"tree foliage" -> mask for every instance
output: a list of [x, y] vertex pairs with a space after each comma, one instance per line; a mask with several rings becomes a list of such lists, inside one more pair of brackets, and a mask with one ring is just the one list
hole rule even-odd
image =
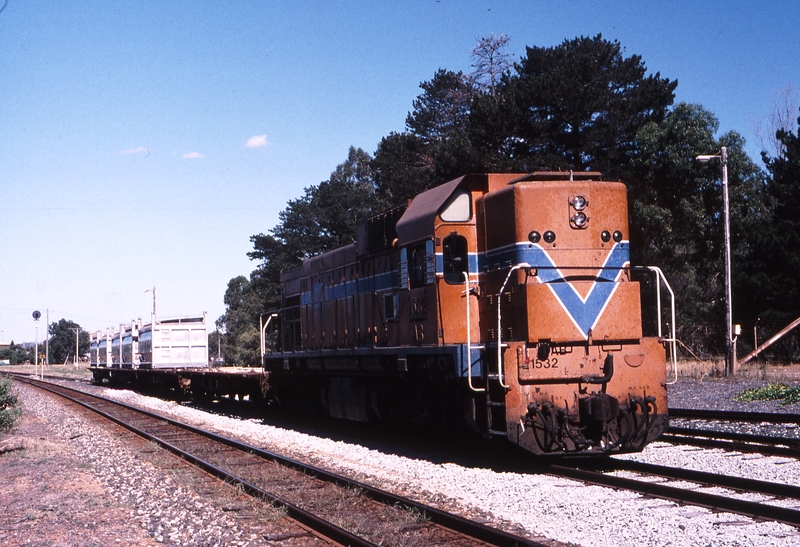
[[75, 357], [76, 343], [76, 330], [79, 330], [78, 339], [78, 343], [79, 357], [88, 353], [90, 349], [89, 333], [80, 328], [79, 324], [63, 318], [57, 322], [52, 323], [48, 326], [49, 342], [49, 353], [50, 361], [54, 363], [63, 363], [68, 360], [73, 361]]
[[0, 349], [0, 359], [9, 361], [9, 364], [14, 365], [25, 363], [27, 361], [33, 361], [34, 359], [33, 351], [28, 351], [26, 348], [11, 341], [10, 345], [8, 347]]
[[392, 204], [400, 204], [438, 183], [433, 157], [430, 153], [430, 147], [422, 138], [409, 132], [399, 133], [393, 133], [382, 139], [378, 146], [372, 165], [377, 189], [379, 194], [385, 202]]
[[[325, 182], [305, 188], [302, 196], [288, 203], [274, 229], [252, 236], [253, 250], [247, 255], [259, 265], [249, 276], [232, 279], [225, 294], [226, 313], [216, 322], [222, 330], [226, 362], [253, 363], [258, 358], [258, 315], [280, 305], [280, 271], [297, 266], [306, 258], [354, 241], [357, 220], [385, 207], [398, 204], [446, 181], [472, 171], [599, 170], [609, 179], [622, 178], [628, 185], [633, 263], [661, 266], [679, 297], [679, 323], [724, 323], [724, 293], [722, 189], [720, 163], [699, 164], [694, 158], [727, 147], [734, 284], [734, 320], [748, 320], [762, 316], [783, 319], [800, 315], [800, 284], [795, 273], [800, 265], [800, 227], [794, 216], [800, 205], [800, 144], [792, 126], [782, 123], [764, 160], [768, 171], [764, 172], [745, 154], [743, 137], [732, 131], [717, 137], [719, 124], [715, 116], [700, 105], [673, 104], [677, 81], [649, 73], [640, 55], [627, 55], [619, 42], [598, 36], [574, 38], [552, 47], [526, 47], [525, 55], [512, 65], [506, 52], [508, 36], [480, 38], [472, 53], [474, 71], [470, 76], [442, 68], [421, 85], [402, 132], [391, 132], [379, 142], [374, 157], [355, 147]], [[723, 348], [722, 338], [710, 342]]]
[[419, 84], [423, 91], [413, 102], [413, 109], [406, 118], [406, 133], [393, 133], [383, 139], [379, 145], [373, 161], [377, 189], [384, 203], [397, 204], [413, 197], [422, 191], [468, 172], [476, 170], [478, 166], [468, 133], [468, 123], [471, 104], [478, 91], [468, 78], [462, 73], [439, 69], [430, 81]]
[[514, 67], [515, 73], [506, 74], [502, 80], [496, 96], [480, 96], [473, 106], [472, 129], [487, 166], [511, 167], [527, 171], [540, 168], [574, 170], [594, 170], [617, 173], [626, 167], [636, 151], [636, 134], [646, 123], [663, 121], [673, 100], [677, 82], [661, 78], [659, 73], [650, 76], [640, 56], [624, 57], [619, 42], [606, 40], [599, 35], [592, 38], [583, 37], [565, 41], [561, 45], [548, 48], [528, 47], [526, 55]]
[[260, 272], [256, 270], [249, 279], [244, 276], [238, 276], [230, 280], [224, 296], [225, 314], [217, 320], [217, 327], [225, 332], [221, 337], [221, 348], [225, 365], [256, 366], [260, 365], [260, 351], [259, 314], [266, 311], [262, 306], [262, 296], [257, 290]]
[[252, 272], [249, 280], [242, 275], [230, 280], [224, 298], [227, 312], [217, 320], [217, 326], [224, 331], [223, 342], [226, 364], [258, 364], [260, 352], [259, 315], [280, 307], [280, 271], [299, 265], [305, 258], [355, 242], [357, 221], [384, 205], [377, 194], [371, 163], [372, 157], [362, 150], [351, 147], [346, 161], [339, 165], [328, 180], [307, 188], [303, 197], [291, 201], [279, 215], [280, 223], [267, 234], [259, 234], [251, 237], [254, 248], [247, 256], [260, 262], [258, 268]]
[[800, 208], [800, 139], [797, 133], [780, 128], [776, 133], [776, 138], [780, 145], [775, 156], [764, 153], [763, 157], [770, 179], [765, 189], [771, 202], [770, 215], [765, 215], [754, 236], [753, 247], [757, 250], [742, 281], [745, 287], [743, 303], [752, 315], [759, 307], [764, 318], [775, 318], [787, 322], [800, 315], [800, 279], [797, 274], [800, 269], [800, 220], [797, 213]]
[[680, 103], [670, 112], [662, 123], [650, 122], [637, 135], [638, 149], [625, 176], [628, 185], [630, 202], [632, 261], [636, 264], [659, 266], [665, 273], [672, 287], [686, 305], [679, 306], [679, 324], [724, 320], [724, 221], [720, 163], [700, 164], [695, 157], [727, 147], [729, 167], [729, 199], [731, 206], [732, 241], [736, 243], [732, 262], [740, 269], [754, 257], [752, 238], [768, 212], [763, 174], [744, 152], [744, 140], [734, 132], [727, 133], [718, 140], [714, 137], [719, 125], [715, 117], [701, 106]]

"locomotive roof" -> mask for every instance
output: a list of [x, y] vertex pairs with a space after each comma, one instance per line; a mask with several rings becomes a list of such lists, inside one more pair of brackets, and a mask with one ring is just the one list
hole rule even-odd
[[598, 172], [544, 171], [524, 174], [525, 173], [490, 173], [478, 175], [465, 175], [422, 193], [415, 197], [397, 224], [398, 245], [403, 246], [430, 238], [432, 235], [435, 218], [441, 208], [459, 186], [474, 188], [476, 184], [481, 186], [484, 192], [498, 190], [504, 186], [522, 182], [561, 181], [581, 181], [602, 180], [602, 174]]
[[463, 176], [422, 193], [413, 200], [397, 224], [398, 244], [401, 246], [431, 237], [433, 226], [433, 220], [441, 207], [465, 178]]

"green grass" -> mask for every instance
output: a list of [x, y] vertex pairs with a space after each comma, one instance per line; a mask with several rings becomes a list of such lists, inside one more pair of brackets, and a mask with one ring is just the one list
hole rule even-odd
[[781, 383], [774, 383], [763, 387], [747, 389], [737, 394], [734, 400], [747, 402], [760, 401], [781, 400], [782, 405], [794, 404], [800, 402], [800, 388], [796, 387], [793, 388]]

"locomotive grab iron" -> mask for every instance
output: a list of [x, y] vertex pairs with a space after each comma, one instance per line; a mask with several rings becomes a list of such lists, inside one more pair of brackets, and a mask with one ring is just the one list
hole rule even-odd
[[427, 425], [442, 429], [465, 426], [486, 436], [501, 436], [537, 455], [587, 455], [638, 451], [668, 428], [666, 388], [666, 351], [664, 339], [643, 336], [639, 283], [631, 279], [626, 187], [621, 183], [602, 181], [599, 173], [542, 172], [529, 174], [494, 174], [466, 175], [420, 194], [410, 202], [359, 222], [356, 243], [306, 260], [300, 267], [282, 273], [282, 308], [268, 314], [276, 331], [274, 350], [263, 357], [271, 398], [289, 407], [318, 407], [334, 417], [354, 420]]

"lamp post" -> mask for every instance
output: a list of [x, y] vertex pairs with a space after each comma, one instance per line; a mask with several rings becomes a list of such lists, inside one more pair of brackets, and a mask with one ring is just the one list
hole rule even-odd
[[736, 366], [736, 348], [732, 330], [733, 326], [732, 313], [731, 260], [730, 227], [730, 214], [728, 188], [727, 148], [723, 146], [718, 154], [710, 155], [697, 155], [696, 160], [706, 164], [710, 159], [720, 158], [722, 167], [722, 182], [724, 217], [724, 242], [726, 305], [726, 347], [727, 351], [726, 358], [725, 376], [734, 376]]
[[156, 317], [157, 313], [156, 294], [156, 285], [154, 284], [152, 289], [146, 289], [142, 292], [152, 292], [153, 296], [153, 312], [152, 310], [153, 318], [153, 322], [155, 322]]

